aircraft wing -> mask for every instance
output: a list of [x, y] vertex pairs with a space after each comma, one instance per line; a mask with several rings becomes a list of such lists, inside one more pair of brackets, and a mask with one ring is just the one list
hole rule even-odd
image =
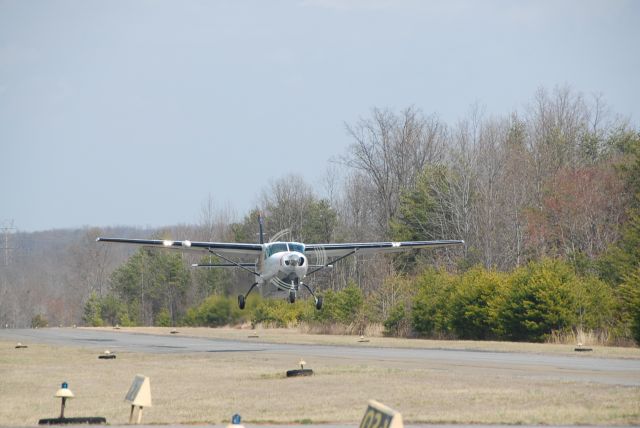
[[98, 237], [95, 241], [100, 242], [119, 243], [137, 245], [148, 247], [166, 248], [192, 251], [206, 253], [212, 252], [228, 256], [258, 256], [262, 251], [262, 245], [258, 244], [242, 243], [204, 242], [191, 241], [185, 240], [180, 241], [168, 240], [127, 239], [121, 238], [108, 238]]
[[305, 244], [305, 252], [317, 252], [324, 253], [330, 257], [341, 257], [353, 252], [357, 254], [390, 253], [405, 251], [409, 249], [430, 248], [446, 247], [465, 244], [463, 240], [437, 240], [433, 241], [412, 241], [390, 242], [347, 243]]

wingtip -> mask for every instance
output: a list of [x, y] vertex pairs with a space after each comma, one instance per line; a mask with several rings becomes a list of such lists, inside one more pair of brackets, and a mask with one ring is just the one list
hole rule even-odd
[[95, 241], [98, 242], [99, 242], [103, 239], [101, 237], [97, 237]]

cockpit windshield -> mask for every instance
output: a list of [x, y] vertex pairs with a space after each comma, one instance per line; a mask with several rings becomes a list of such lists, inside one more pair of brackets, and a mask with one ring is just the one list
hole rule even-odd
[[267, 248], [267, 257], [279, 252], [284, 252], [288, 251], [286, 243], [272, 243], [274, 244], [270, 244]]
[[290, 242], [288, 243], [289, 251], [295, 251], [304, 254], [305, 249], [304, 244], [292, 242]]
[[277, 242], [275, 243], [271, 243], [267, 245], [266, 250], [265, 256], [269, 257], [274, 254], [279, 252], [294, 251], [304, 254], [305, 249], [304, 244], [292, 242], [287, 243], [283, 242]]

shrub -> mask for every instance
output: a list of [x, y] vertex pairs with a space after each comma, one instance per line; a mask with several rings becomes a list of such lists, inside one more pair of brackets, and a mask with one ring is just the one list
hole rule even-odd
[[[394, 275], [385, 279], [381, 286], [367, 297], [365, 304], [370, 316], [371, 321], [383, 323], [393, 318], [397, 318], [400, 314], [399, 306], [402, 304], [405, 320], [396, 319], [395, 323], [403, 324], [402, 330], [404, 335], [408, 334], [410, 329], [410, 322], [408, 318], [413, 297], [416, 293], [416, 290], [413, 279], [403, 275]], [[401, 334], [399, 330], [397, 334]]]
[[481, 267], [475, 267], [458, 278], [451, 293], [449, 309], [450, 327], [457, 337], [464, 339], [484, 340], [493, 336], [496, 324], [497, 304], [500, 294], [504, 292], [506, 282], [505, 275], [494, 271], [489, 271]]
[[517, 341], [543, 341], [555, 330], [561, 331], [572, 327], [576, 320], [574, 309], [576, 307], [575, 296], [572, 291], [576, 286], [577, 278], [571, 267], [564, 262], [547, 259], [537, 262], [533, 262], [523, 268], [516, 270], [510, 277], [507, 291], [498, 310], [496, 332], [504, 338]]
[[617, 316], [616, 311], [616, 300], [612, 287], [603, 281], [592, 275], [584, 277], [580, 277], [573, 284], [572, 292], [574, 296], [575, 303], [574, 312], [576, 320], [574, 327], [581, 330], [604, 331], [611, 329]]
[[418, 334], [424, 336], [438, 337], [448, 335], [450, 332], [448, 314], [449, 305], [448, 303], [453, 289], [455, 278], [451, 275], [443, 271], [437, 271], [433, 269], [429, 269], [417, 278], [417, 283], [418, 291], [413, 301], [412, 313], [411, 317], [413, 330]]
[[364, 296], [362, 290], [351, 280], [343, 290], [336, 292], [330, 290], [325, 293], [323, 307], [320, 311], [316, 311], [309, 317], [310, 321], [314, 321], [324, 323], [339, 323], [349, 325], [353, 323], [360, 322], [364, 316], [363, 312], [364, 308]]
[[310, 306], [308, 302], [299, 300], [292, 304], [284, 299], [265, 299], [258, 302], [252, 312], [251, 317], [252, 324], [258, 324], [260, 323], [276, 327], [286, 327], [298, 324], [302, 319], [307, 318]]
[[623, 317], [622, 323], [630, 332], [632, 337], [639, 346], [640, 344], [640, 267], [635, 272], [626, 276], [625, 281], [620, 287], [621, 302]]
[[48, 321], [43, 315], [39, 314], [35, 316], [34, 316], [31, 321], [31, 327], [34, 328], [43, 328], [48, 326]]
[[409, 327], [409, 321], [407, 317], [407, 312], [404, 303], [398, 302], [391, 310], [388, 317], [384, 322], [384, 336], [403, 336], [407, 335]]
[[172, 322], [171, 320], [171, 316], [168, 309], [167, 308], [163, 308], [156, 316], [155, 321], [155, 325], [158, 326], [163, 327], [167, 327], [171, 326]]
[[202, 304], [195, 308], [189, 309], [182, 322], [187, 325], [216, 327], [240, 322], [244, 317], [235, 300], [221, 295], [211, 295]]
[[94, 291], [90, 296], [85, 304], [83, 318], [83, 322], [88, 325], [95, 327], [103, 326], [104, 322], [101, 316], [102, 309], [102, 305], [100, 300]]
[[330, 312], [331, 312], [335, 321], [346, 324], [352, 323], [357, 320], [359, 312], [362, 312], [364, 302], [364, 298], [362, 290], [355, 282], [350, 281], [344, 289], [335, 294], [336, 300], [335, 298], [334, 306], [330, 308]]
[[115, 324], [126, 325], [125, 321], [130, 323], [129, 319], [128, 310], [126, 304], [113, 295], [111, 294], [98, 299], [100, 316], [104, 323], [111, 325], [117, 325]]

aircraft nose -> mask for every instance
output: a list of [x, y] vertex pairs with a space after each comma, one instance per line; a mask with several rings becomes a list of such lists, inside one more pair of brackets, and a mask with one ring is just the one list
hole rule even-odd
[[291, 254], [285, 258], [284, 263], [287, 266], [292, 266], [294, 267], [299, 266], [303, 266], [305, 262], [305, 257], [294, 254]]

